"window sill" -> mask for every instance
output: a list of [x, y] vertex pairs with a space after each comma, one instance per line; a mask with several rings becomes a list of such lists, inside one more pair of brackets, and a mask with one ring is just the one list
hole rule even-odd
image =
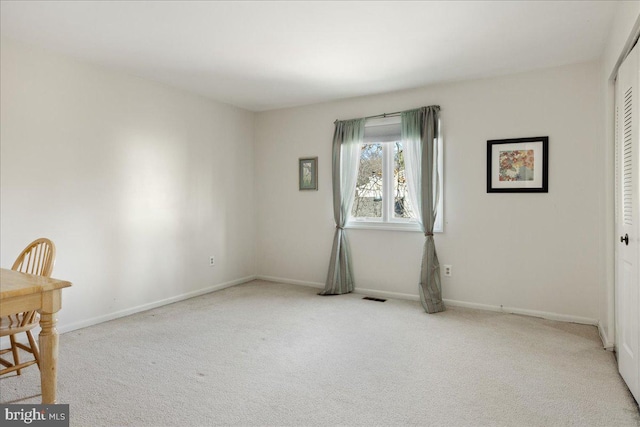
[[422, 232], [419, 225], [414, 222], [395, 222], [361, 221], [351, 221], [346, 224], [345, 228], [352, 229], [382, 230], [389, 231], [399, 231], [418, 232]]
[[[371, 221], [364, 221], [349, 221], [345, 226], [346, 229], [374, 230], [391, 231], [417, 232], [422, 233], [420, 226], [415, 222], [393, 222]], [[434, 229], [434, 233], [442, 233], [442, 229]]]

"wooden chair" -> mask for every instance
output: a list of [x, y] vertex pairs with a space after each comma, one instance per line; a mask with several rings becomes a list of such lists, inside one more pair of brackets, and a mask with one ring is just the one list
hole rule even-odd
[[[0, 318], [0, 337], [9, 336], [11, 347], [0, 351], [0, 355], [11, 352], [13, 356], [13, 364], [0, 357], [0, 365], [6, 367], [0, 371], [0, 376], [17, 370], [17, 375], [21, 375], [21, 369], [37, 363], [40, 368], [40, 357], [37, 345], [31, 330], [39, 325], [39, 313], [35, 310], [9, 315], [2, 314]], [[25, 248], [13, 264], [12, 270], [35, 275], [50, 277], [53, 269], [55, 258], [55, 245], [49, 239], [41, 238], [34, 241]], [[20, 364], [18, 348], [33, 354], [34, 359]], [[17, 342], [15, 335], [25, 331], [29, 342], [29, 346]]]

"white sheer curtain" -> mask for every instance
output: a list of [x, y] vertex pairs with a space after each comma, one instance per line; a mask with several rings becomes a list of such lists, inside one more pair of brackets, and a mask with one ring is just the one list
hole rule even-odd
[[[421, 141], [416, 137], [403, 140], [405, 167], [405, 175], [407, 179], [407, 195], [410, 205], [414, 212], [415, 218], [419, 223], [424, 233], [424, 225], [422, 222], [422, 199], [421, 178], [422, 174], [421, 149]], [[434, 206], [439, 206], [440, 202], [440, 173], [439, 168], [434, 168], [434, 175], [432, 179], [433, 184]], [[434, 141], [434, 162], [439, 162], [439, 137], [438, 134]], [[439, 217], [442, 213], [437, 210], [435, 219], [438, 224]]]
[[354, 139], [343, 143], [341, 146], [341, 155], [340, 176], [343, 195], [341, 202], [341, 208], [346, 214], [345, 222], [350, 214], [354, 201], [356, 189], [356, 183], [359, 171], [361, 146], [360, 141]]
[[402, 141], [404, 150], [405, 172], [406, 181], [408, 190], [407, 195], [410, 205], [412, 208], [416, 219], [419, 223], [422, 230], [424, 233], [424, 227], [422, 221], [422, 208], [421, 185], [421, 178], [422, 174], [421, 165], [421, 142], [419, 138], [414, 135], [406, 137], [408, 138]]

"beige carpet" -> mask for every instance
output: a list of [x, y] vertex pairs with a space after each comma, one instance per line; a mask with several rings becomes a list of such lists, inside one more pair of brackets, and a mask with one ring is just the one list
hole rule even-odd
[[[318, 297], [316, 289], [257, 281], [60, 336], [59, 401], [70, 404], [72, 426], [338, 425], [525, 426], [640, 426], [638, 407], [617, 373], [614, 354], [603, 350], [595, 327], [555, 322], [535, 318], [455, 308], [436, 315], [426, 315], [417, 302], [390, 300], [383, 303], [363, 300], [361, 295]], [[0, 402], [40, 402], [38, 369], [30, 368], [21, 375], [0, 379]]]

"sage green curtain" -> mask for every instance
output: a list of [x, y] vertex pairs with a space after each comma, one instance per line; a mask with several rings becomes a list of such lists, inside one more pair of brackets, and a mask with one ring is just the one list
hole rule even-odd
[[410, 175], [414, 175], [419, 179], [407, 181], [412, 198], [418, 215], [418, 220], [425, 235], [420, 277], [419, 289], [422, 306], [427, 313], [437, 313], [445, 310], [442, 299], [440, 269], [433, 234], [433, 229], [437, 212], [439, 193], [438, 148], [437, 139], [439, 135], [439, 106], [431, 106], [402, 112], [401, 117], [401, 136], [406, 152], [405, 162]]
[[333, 142], [332, 166], [333, 200], [334, 217], [336, 226], [328, 273], [324, 290], [319, 295], [338, 295], [352, 292], [354, 288], [350, 251], [344, 227], [353, 203], [359, 163], [360, 146], [363, 141], [365, 118], [345, 121], [336, 121]]

